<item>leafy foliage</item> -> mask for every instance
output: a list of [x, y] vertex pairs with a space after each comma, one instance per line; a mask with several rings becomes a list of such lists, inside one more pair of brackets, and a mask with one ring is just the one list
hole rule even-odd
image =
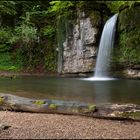
[[[63, 50], [62, 49], [64, 39], [65, 41], [66, 32], [64, 27], [66, 23], [67, 18], [75, 16], [74, 9], [77, 8], [90, 7], [92, 10], [92, 5], [90, 6], [90, 2], [86, 1], [59, 1], [51, 0], [47, 1], [0, 1], [0, 26], [1, 24], [0, 31], [0, 70], [18, 70], [23, 68], [29, 70], [33, 70], [37, 69], [40, 71], [55, 71], [56, 69], [57, 54], [56, 50], [57, 46], [58, 41], [59, 47], [59, 53], [61, 54]], [[131, 63], [138, 63], [139, 57], [138, 52], [139, 54], [139, 47], [135, 51], [133, 47], [129, 47], [123, 42], [129, 42], [129, 44], [134, 44], [137, 46], [136, 40], [138, 40], [140, 34], [137, 34], [135, 39], [131, 38], [131, 35], [123, 35], [126, 37], [121, 36], [121, 47], [120, 51], [121, 55], [118, 59], [120, 62]], [[127, 3], [131, 7], [134, 3], [134, 1], [101, 1], [98, 3], [105, 3], [113, 14], [119, 11], [119, 7], [123, 4]], [[4, 17], [6, 20], [12, 20], [13, 25], [5, 25], [2, 21]], [[56, 37], [58, 40], [56, 42]], [[59, 56], [57, 57], [63, 57]]]
[[0, 70], [4, 70], [8, 71], [6, 70], [14, 71], [19, 70], [21, 67], [19, 63], [14, 63], [12, 56], [11, 57], [10, 53], [6, 52], [8, 53], [0, 53]]
[[111, 11], [111, 12], [115, 13], [119, 12], [119, 7], [125, 3], [125, 1], [107, 1], [106, 3], [108, 7]]
[[16, 27], [15, 30], [15, 32], [18, 37], [18, 39], [22, 40], [23, 45], [25, 43], [27, 45], [29, 45], [32, 41], [37, 39], [37, 29], [33, 26], [23, 23], [21, 25]]
[[50, 37], [50, 38], [54, 36], [54, 34], [56, 31], [56, 30], [53, 26], [49, 25], [47, 26], [41, 29], [43, 30], [41, 31], [44, 36]]
[[16, 2], [12, 1], [0, 1], [0, 13], [4, 14], [15, 15], [16, 13], [16, 6], [15, 8]]
[[67, 12], [67, 10], [71, 7], [75, 5], [70, 1], [51, 1], [50, 4], [51, 5], [49, 9], [48, 10], [49, 12], [53, 12], [61, 14]]
[[0, 31], [0, 52], [5, 52], [10, 50], [11, 49], [10, 45], [10, 41], [12, 34], [11, 29], [9, 28], [2, 28], [1, 26]]
[[[130, 8], [134, 5], [135, 1], [106, 1], [106, 3], [108, 7], [111, 11], [112, 13], [116, 13], [120, 11], [119, 10], [120, 6], [124, 5], [128, 5]], [[136, 2], [140, 2], [140, 1], [138, 1]]]

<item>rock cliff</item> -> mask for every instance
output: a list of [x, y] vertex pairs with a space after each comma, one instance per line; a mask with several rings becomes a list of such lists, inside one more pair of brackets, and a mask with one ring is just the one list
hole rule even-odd
[[101, 7], [99, 11], [99, 9], [94, 10], [94, 9], [89, 12], [89, 11], [77, 9], [76, 17], [73, 17], [73, 19], [68, 19], [68, 20], [64, 27], [66, 31], [65, 39], [62, 44], [61, 47], [62, 52], [61, 50], [61, 55], [59, 60], [59, 66], [58, 64], [59, 69], [58, 72], [61, 73], [65, 74], [66, 73], [80, 73], [93, 72], [94, 70], [98, 48], [101, 32], [103, 28], [105, 18], [105, 14], [103, 13]]

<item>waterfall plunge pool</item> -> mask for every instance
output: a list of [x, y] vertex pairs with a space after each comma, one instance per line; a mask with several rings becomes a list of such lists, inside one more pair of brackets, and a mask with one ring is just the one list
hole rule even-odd
[[84, 80], [81, 78], [61, 78], [55, 77], [35, 76], [19, 76], [14, 79], [4, 78], [0, 78], [0, 92], [3, 93], [7, 93], [23, 97], [25, 97], [37, 99], [43, 99], [47, 98], [50, 99], [67, 100], [71, 100], [80, 101], [88, 103], [94, 103], [98, 104], [107, 103], [131, 103], [140, 104], [140, 80], [124, 80], [118, 79], [114, 80], [102, 81], [90, 81]]

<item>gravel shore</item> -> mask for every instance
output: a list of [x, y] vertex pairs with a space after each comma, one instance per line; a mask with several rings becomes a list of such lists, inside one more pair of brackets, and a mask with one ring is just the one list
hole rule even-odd
[[11, 127], [5, 130], [0, 130], [0, 139], [140, 139], [140, 122], [124, 121], [108, 120], [91, 118], [87, 117], [80, 116], [64, 115], [50, 114], [28, 113], [12, 112], [4, 111], [0, 111], [0, 124], [10, 125]]

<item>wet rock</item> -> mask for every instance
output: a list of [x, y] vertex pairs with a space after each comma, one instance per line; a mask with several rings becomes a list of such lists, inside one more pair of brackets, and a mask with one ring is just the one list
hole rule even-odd
[[58, 73], [62, 74], [71, 73], [78, 73], [93, 72], [93, 66], [94, 68], [96, 62], [97, 50], [99, 42], [100, 34], [102, 34], [98, 31], [101, 29], [101, 24], [103, 24], [101, 20], [101, 15], [100, 11], [94, 10], [96, 11], [92, 10], [89, 12], [85, 10], [82, 10], [78, 9], [77, 11], [77, 15], [72, 19], [68, 19], [65, 24], [67, 26], [65, 27], [66, 33], [64, 41], [62, 43], [61, 47], [62, 51], [58, 53], [60, 54], [61, 52], [61, 58], [62, 59], [57, 61], [59, 62], [61, 61], [61, 65], [58, 65]]
[[65, 42], [63, 44], [64, 49], [63, 54], [63, 69], [62, 73], [70, 73], [87, 72], [92, 71], [93, 67], [95, 64], [96, 48], [94, 44], [96, 43], [96, 36], [98, 32], [97, 28], [96, 27], [92, 27], [92, 25], [89, 17], [87, 18], [83, 17], [85, 16], [85, 13], [83, 11], [82, 14], [84, 16], [80, 16], [77, 20], [78, 23], [73, 26], [73, 29], [70, 29], [73, 35], [73, 38], [66, 38]]
[[132, 78], [140, 78], [140, 70], [131, 69], [127, 69], [123, 71], [123, 72], [125, 76], [125, 77]]
[[97, 112], [94, 112], [93, 116], [99, 118], [106, 118], [117, 119], [121, 119], [140, 120], [140, 105], [130, 104], [106, 104], [98, 106], [97, 107]]

